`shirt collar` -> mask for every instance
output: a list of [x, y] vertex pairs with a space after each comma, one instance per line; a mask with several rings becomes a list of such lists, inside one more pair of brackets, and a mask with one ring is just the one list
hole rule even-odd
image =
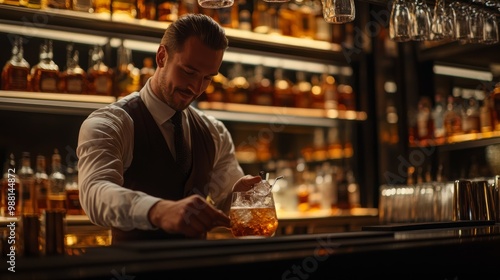
[[140, 92], [140, 95], [150, 113], [157, 124], [160, 125], [164, 124], [166, 122], [174, 115], [175, 111], [170, 107], [159, 99], [153, 92], [150, 85], [150, 78]]

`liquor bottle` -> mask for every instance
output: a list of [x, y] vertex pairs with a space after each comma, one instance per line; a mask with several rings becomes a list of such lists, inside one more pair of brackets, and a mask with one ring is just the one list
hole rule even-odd
[[71, 1], [69, 0], [47, 0], [47, 7], [51, 8], [60, 9], [71, 9]]
[[78, 11], [88, 13], [93, 13], [94, 11], [94, 5], [93, 0], [72, 0], [72, 8], [74, 11]]
[[140, 70], [136, 67], [134, 65], [132, 61], [132, 55], [131, 50], [124, 46], [122, 40], [122, 44], [118, 47], [117, 54], [117, 68], [115, 72], [114, 70], [115, 75], [114, 79], [115, 93], [114, 95], [117, 97], [125, 96], [133, 92], [140, 90]]
[[462, 125], [462, 119], [459, 107], [455, 101], [455, 99], [451, 94], [447, 100], [446, 111], [444, 116], [444, 120], [445, 132], [447, 138], [458, 135], [463, 134]]
[[111, 15], [111, 0], [94, 0], [94, 3], [95, 9], [94, 13], [103, 18], [110, 19]]
[[316, 30], [315, 31], [315, 35], [314, 39], [329, 42], [333, 41], [332, 40], [332, 24], [328, 23], [324, 18], [322, 10], [322, 5], [321, 1], [317, 0], [313, 0], [313, 11], [315, 19]]
[[462, 116], [463, 126], [464, 133], [478, 133], [480, 130], [480, 122], [479, 109], [477, 101], [473, 95], [473, 91], [463, 90], [462, 93], [463, 100], [465, 101], [462, 110]]
[[79, 54], [78, 50], [73, 51], [73, 45], [68, 43], [67, 50], [67, 58], [66, 69], [61, 73], [60, 80], [60, 90], [61, 92], [77, 94], [85, 94], [87, 90], [87, 75], [85, 71], [80, 67], [79, 62]]
[[3, 4], [7, 5], [18, 6], [27, 6], [27, 0], [3, 0]]
[[57, 149], [55, 149], [52, 158], [52, 170], [49, 176], [49, 187], [47, 197], [47, 209], [57, 210], [67, 210], [66, 201], [66, 189], [65, 191], [66, 183], [66, 177], [63, 172], [61, 162], [61, 157]]
[[342, 144], [339, 133], [339, 129], [337, 125], [335, 125], [329, 128], [328, 129], [327, 140], [328, 158], [331, 159], [340, 159], [344, 157], [344, 152]]
[[347, 67], [342, 67], [340, 73], [337, 89], [338, 93], [338, 105], [340, 110], [355, 110], [355, 101], [354, 94], [352, 86], [348, 83], [348, 78], [351, 74], [351, 68]]
[[322, 128], [316, 128], [314, 129], [313, 138], [313, 148], [312, 159], [315, 161], [323, 161], [327, 159], [328, 157], [328, 148], [326, 144], [325, 143], [325, 138], [324, 129]]
[[137, 16], [137, 8], [135, 0], [111, 0], [111, 16], [113, 20], [124, 20], [135, 19]]
[[84, 212], [80, 203], [79, 197], [78, 180], [78, 171], [76, 163], [71, 166], [68, 166], [66, 170], [66, 183], [65, 187], [66, 195], [67, 214], [72, 215], [83, 215]]
[[273, 85], [270, 79], [266, 77], [265, 72], [266, 69], [264, 65], [260, 64], [255, 66], [251, 98], [251, 103], [256, 105], [271, 106], [274, 104], [274, 90]]
[[31, 166], [31, 160], [29, 152], [23, 152], [21, 159], [21, 167], [18, 172], [19, 178], [23, 187], [21, 195], [22, 195], [23, 207], [22, 205], [23, 214], [35, 214], [37, 210], [37, 201], [35, 188], [34, 181], [34, 172]]
[[154, 0], [137, 0], [137, 18], [140, 19], [152, 20], [156, 20], [156, 1]]
[[264, 2], [262, 1], [240, 0], [239, 0], [234, 4], [237, 5], [238, 17], [238, 23], [237, 28], [241, 30], [251, 31], [252, 29], [252, 24], [253, 4], [255, 2]]
[[429, 97], [421, 97], [418, 103], [418, 107], [416, 117], [416, 129], [415, 140], [417, 144], [422, 145], [427, 145], [433, 138], [434, 132], [434, 128], [432, 119], [431, 114], [431, 103]]
[[245, 104], [249, 104], [250, 96], [249, 83], [245, 74], [244, 68], [240, 62], [236, 62], [233, 67], [228, 73], [229, 79], [227, 87], [227, 92], [228, 98], [227, 102]]
[[[26, 6], [31, 9], [45, 9], [47, 5], [46, 1], [38, 0], [28, 0]], [[0, 3], [2, 2], [1, 0]]]
[[299, 27], [300, 24], [297, 19], [298, 15], [299, 4], [297, 0], [292, 0], [280, 6], [279, 13], [279, 24], [280, 30], [282, 35], [295, 37], [300, 34]]
[[495, 86], [491, 93], [489, 98], [490, 98], [492, 109], [493, 107], [494, 123], [494, 130], [496, 131], [500, 131], [500, 82], [495, 85]]
[[296, 34], [294, 35], [295, 37], [312, 39], [315, 37], [316, 29], [316, 19], [314, 3], [312, 0], [306, 0], [304, 1], [297, 1], [298, 7], [296, 10], [296, 20], [298, 28]]
[[89, 69], [87, 70], [88, 88], [88, 94], [95, 95], [113, 96], [113, 71], [103, 62], [104, 54], [101, 46], [96, 45], [90, 52], [90, 58]]
[[348, 199], [350, 208], [357, 208], [361, 207], [360, 198], [360, 192], [359, 185], [356, 180], [353, 170], [348, 166], [347, 169], [347, 175], [348, 188], [347, 186], [348, 194]]
[[[271, 15], [269, 12], [270, 3], [265, 1], [253, 1], [254, 6], [252, 15], [252, 20], [253, 32], [257, 33], [266, 34], [270, 33], [271, 23]], [[243, 19], [244, 21], [247, 13], [244, 9], [243, 12], [240, 11], [240, 19], [243, 13], [244, 18]]]
[[321, 107], [321, 101], [324, 105], [324, 109], [338, 109], [338, 94], [336, 80], [333, 75], [329, 74], [328, 68], [326, 65], [322, 74], [320, 83], [321, 85], [322, 94], [318, 96], [319, 101], [313, 103], [313, 107]]
[[342, 210], [349, 210], [351, 207], [349, 199], [349, 194], [348, 189], [349, 183], [347, 177], [347, 170], [343, 167], [339, 166], [336, 174], [337, 194], [337, 209]]
[[493, 131], [494, 129], [494, 116], [491, 104], [491, 99], [487, 97], [483, 99], [483, 102], [479, 110], [480, 110], [479, 115], [480, 113], [480, 129], [482, 133], [489, 133]]
[[435, 103], [432, 109], [432, 118], [434, 125], [434, 138], [437, 144], [443, 144], [445, 141], [445, 134], [444, 119], [445, 109], [446, 105], [443, 98], [441, 94], [439, 94], [439, 93], [435, 95]]
[[53, 60], [52, 40], [45, 40], [45, 42], [40, 45], [40, 59], [39, 63], [33, 66], [31, 70], [31, 82], [32, 90], [36, 92], [58, 92], [59, 78], [60, 72], [59, 67]]
[[198, 4], [196, 0], [181, 0], [179, 1], [178, 10], [178, 15], [179, 17], [185, 14], [193, 13], [194, 14], [199, 13], [199, 8]]
[[226, 102], [227, 97], [226, 96], [226, 88], [228, 87], [228, 83], [227, 79], [224, 75], [219, 72], [216, 76], [214, 76], [211, 82], [205, 91], [206, 99], [209, 102]]
[[177, 20], [178, 16], [178, 0], [158, 0], [157, 7], [157, 21], [173, 22]]
[[307, 79], [304, 71], [297, 71], [296, 74], [296, 82], [293, 86], [293, 90], [295, 95], [296, 101], [295, 100], [296, 107], [303, 108], [310, 108], [311, 106], [311, 98], [312, 92], [311, 94], [312, 85]]
[[16, 171], [16, 162], [14, 154], [10, 153], [6, 161], [4, 166], [4, 170], [1, 187], [1, 207], [0, 211], [1, 216], [6, 217], [17, 217], [22, 215], [23, 209], [22, 210], [23, 203], [23, 199], [22, 195], [23, 189], [22, 183]]
[[237, 29], [239, 24], [238, 15], [238, 5], [236, 4], [231, 5], [233, 6], [222, 8], [216, 9], [216, 12], [218, 16], [218, 22], [222, 27]]
[[30, 65], [23, 56], [23, 43], [22, 37], [15, 35], [12, 50], [12, 56], [10, 60], [6, 62], [2, 71], [2, 80], [1, 82], [3, 90], [22, 91], [29, 91], [30, 89], [29, 83], [30, 73]]
[[34, 181], [37, 203], [38, 210], [38, 214], [42, 214], [45, 209], [47, 209], [47, 196], [49, 188], [49, 179], [48, 175], [46, 171], [46, 158], [42, 155], [38, 155], [36, 159], [35, 177]]
[[143, 66], [140, 71], [140, 87], [142, 87], [145, 85], [149, 78], [153, 76], [155, 71], [155, 69], [153, 66], [153, 59], [150, 57], [145, 57], [143, 61]]
[[292, 89], [294, 84], [288, 79], [284, 75], [284, 71], [282, 67], [275, 68], [274, 77], [274, 96], [275, 106], [288, 107], [296, 107], [295, 96]]

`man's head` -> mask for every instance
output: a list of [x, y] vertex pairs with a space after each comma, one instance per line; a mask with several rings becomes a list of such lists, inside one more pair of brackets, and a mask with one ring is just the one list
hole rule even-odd
[[217, 74], [221, 64], [224, 53], [228, 46], [228, 41], [225, 35], [224, 29], [210, 17], [202, 14], [189, 14], [181, 17], [170, 25], [165, 32], [156, 55], [157, 69], [151, 82], [152, 90], [160, 99], [171, 107], [176, 110], [182, 110], [189, 106], [194, 100], [206, 90], [212, 79]]

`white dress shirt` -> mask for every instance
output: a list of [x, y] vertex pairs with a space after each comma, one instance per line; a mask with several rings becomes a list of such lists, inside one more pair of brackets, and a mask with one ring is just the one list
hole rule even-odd
[[[169, 120], [175, 114], [174, 110], [157, 98], [153, 93], [148, 82], [139, 92], [132, 93], [116, 102], [95, 111], [82, 123], [79, 134], [77, 151], [79, 175], [80, 202], [91, 222], [98, 225], [117, 228], [124, 230], [140, 229], [145, 230], [154, 228], [148, 220], [148, 211], [160, 198], [151, 196], [143, 192], [135, 191], [122, 187], [124, 180], [123, 175], [133, 160], [134, 134], [134, 127], [132, 118], [119, 106], [139, 94], [158, 125], [175, 158], [173, 134], [173, 126]], [[230, 134], [224, 124], [213, 117], [195, 109], [205, 122], [213, 138], [215, 146], [215, 155], [212, 180], [209, 184], [209, 193], [217, 206], [221, 206], [226, 196], [230, 194], [233, 184], [245, 174], [236, 160], [233, 141]], [[186, 139], [190, 139], [189, 134], [189, 122], [184, 111], [183, 124]]]

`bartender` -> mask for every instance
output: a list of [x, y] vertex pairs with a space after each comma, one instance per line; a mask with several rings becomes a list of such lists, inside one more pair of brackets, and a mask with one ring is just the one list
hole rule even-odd
[[210, 17], [202, 14], [187, 14], [170, 24], [163, 35], [156, 54], [157, 70], [139, 92], [133, 92], [116, 102], [91, 113], [80, 127], [77, 150], [79, 174], [80, 202], [92, 223], [112, 228], [112, 243], [139, 240], [205, 238], [208, 231], [216, 227], [229, 227], [228, 211], [232, 192], [245, 191], [261, 180], [260, 176], [245, 175], [236, 159], [232, 137], [222, 122], [190, 106], [206, 89], [218, 73], [228, 42], [223, 28]]

